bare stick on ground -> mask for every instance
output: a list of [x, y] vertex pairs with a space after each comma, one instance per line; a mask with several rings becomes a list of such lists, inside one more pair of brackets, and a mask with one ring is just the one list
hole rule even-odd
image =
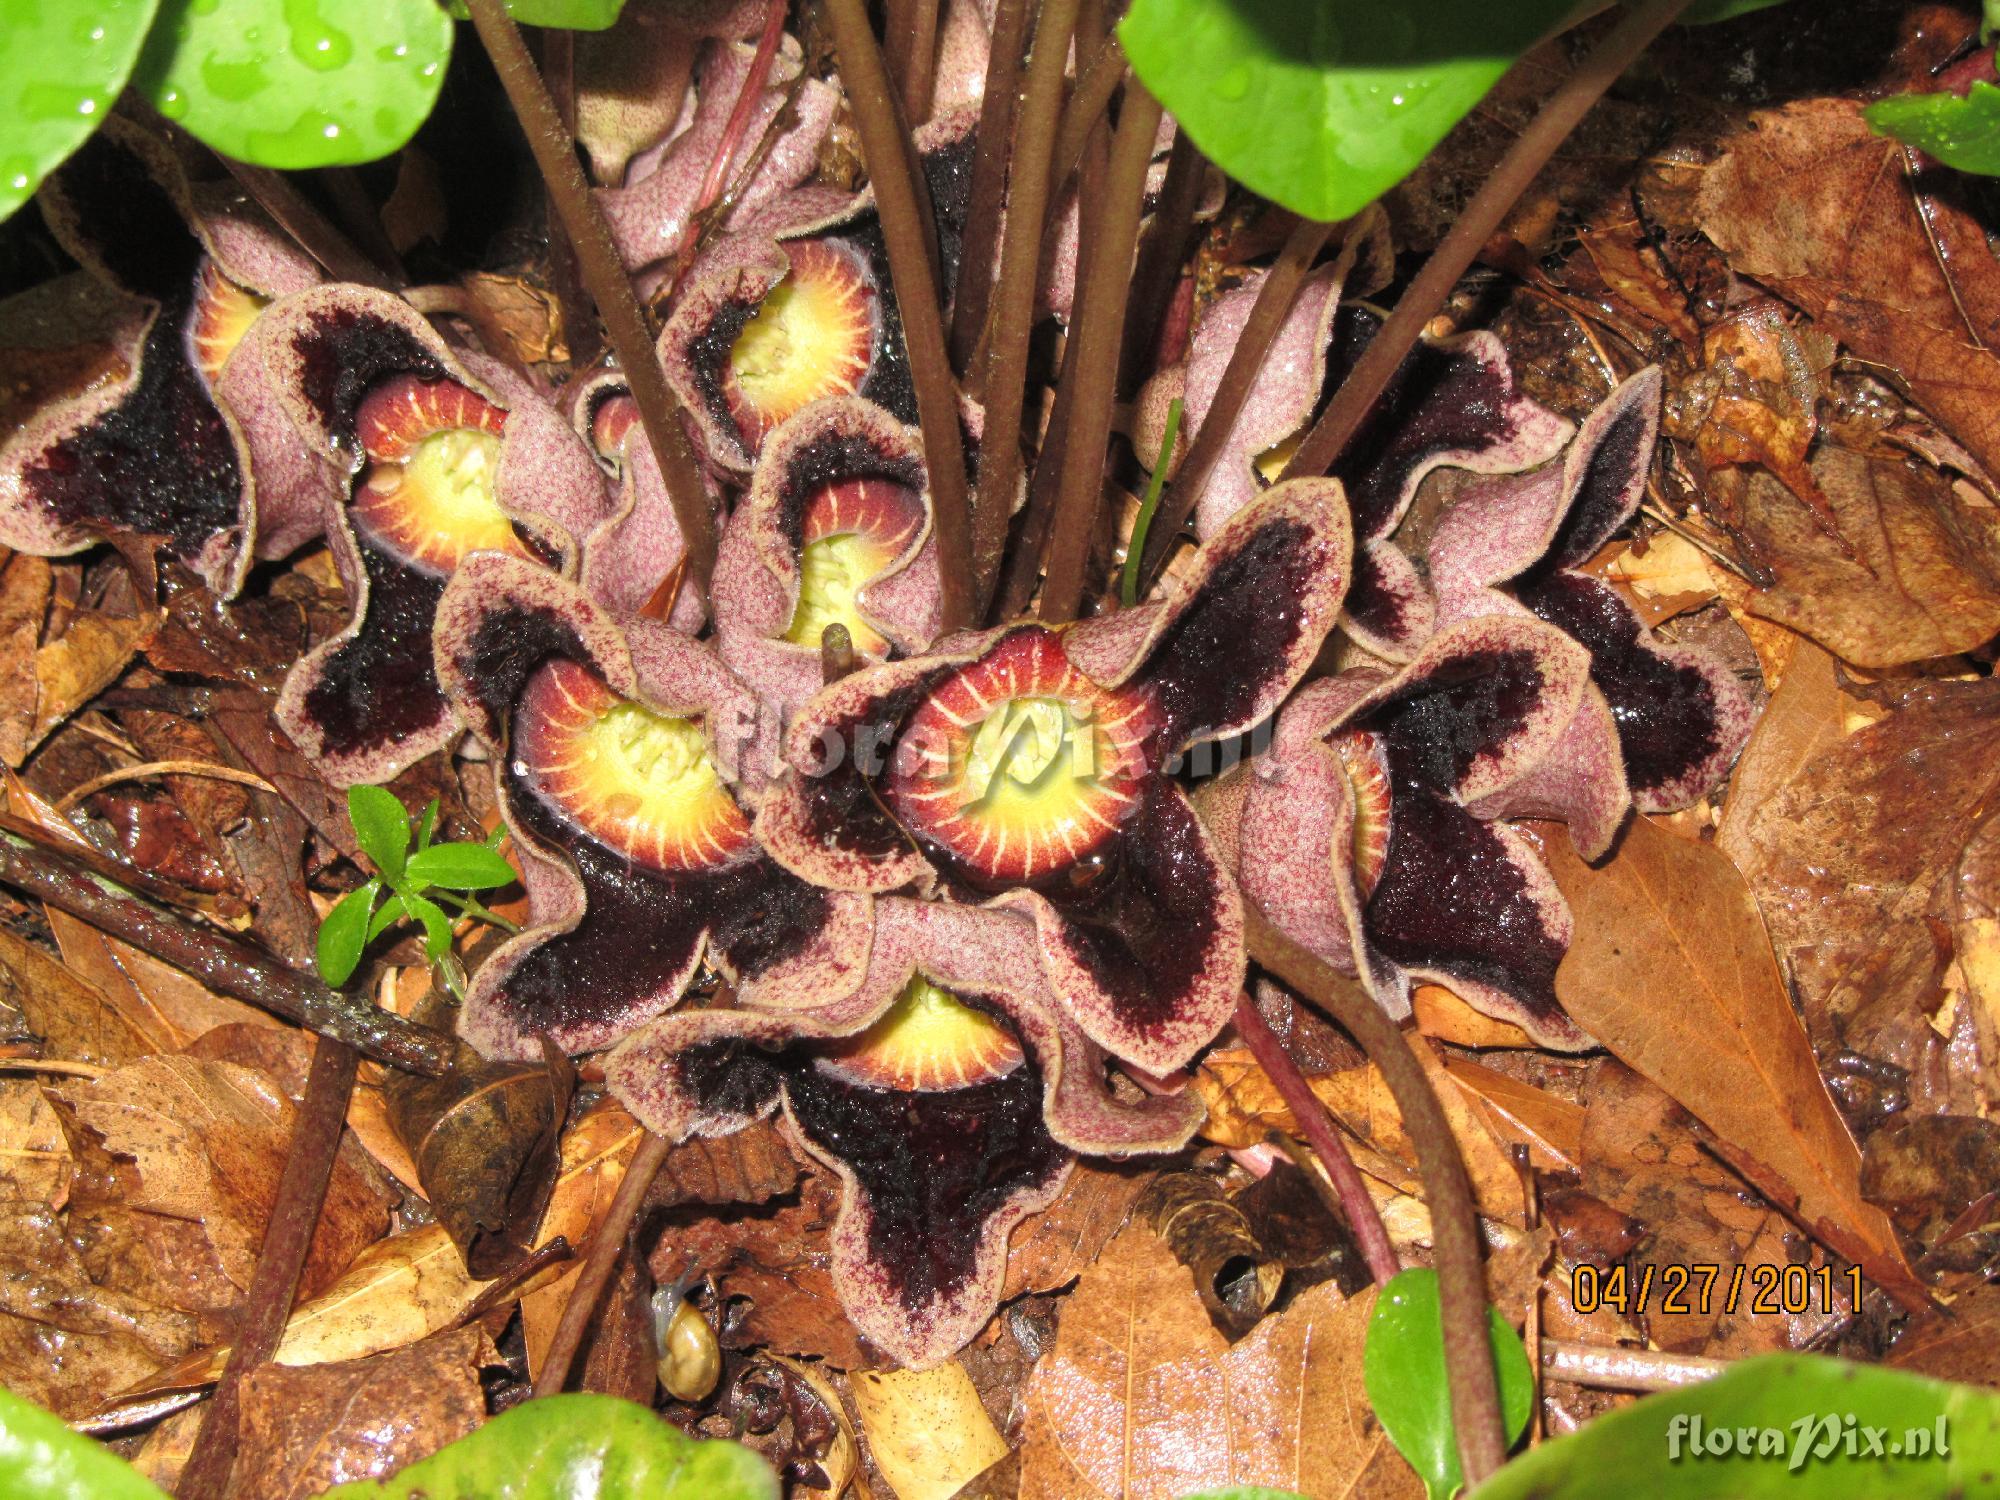
[[879, 214], [917, 400], [920, 427], [940, 555], [943, 631], [961, 628], [972, 620], [970, 523], [964, 450], [955, 382], [947, 354], [938, 285], [926, 246], [924, 207], [908, 146], [908, 132], [900, 118], [879, 47], [868, 22], [864, 0], [828, 0], [840, 70], [853, 111]]
[[279, 1346], [316, 1228], [333, 1169], [358, 1063], [358, 1052], [342, 1043], [321, 1038], [317, 1043], [259, 1258], [244, 1300], [242, 1318], [232, 1349], [205, 1413], [177, 1487], [178, 1494], [196, 1500], [226, 1494], [237, 1452], [241, 1385], [246, 1374], [269, 1361]]
[[0, 880], [194, 976], [210, 989], [260, 1007], [328, 1038], [345, 1042], [373, 1060], [428, 1076], [443, 1076], [452, 1054], [453, 1040], [363, 1000], [342, 993], [232, 937], [110, 884], [74, 856], [7, 832], [0, 835]]
[[597, 308], [638, 410], [643, 430], [659, 464], [686, 548], [691, 581], [705, 596], [714, 561], [715, 527], [706, 491], [682, 426], [678, 404], [666, 384], [647, 323], [611, 237], [609, 227], [590, 192], [571, 138], [503, 0], [466, 0], [472, 19], [527, 137], [553, 206], [575, 251], [582, 280]]

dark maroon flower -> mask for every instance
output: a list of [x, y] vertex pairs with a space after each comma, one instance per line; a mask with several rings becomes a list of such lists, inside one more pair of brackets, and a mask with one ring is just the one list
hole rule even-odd
[[844, 625], [859, 657], [871, 661], [920, 653], [931, 645], [940, 628], [942, 588], [919, 434], [864, 399], [836, 396], [815, 402], [781, 425], [763, 448], [750, 489], [731, 516], [721, 538], [713, 588], [718, 645], [724, 660], [776, 716], [788, 719], [821, 685], [820, 641], [827, 624]]
[[444, 589], [436, 624], [436, 669], [458, 717], [497, 759], [503, 813], [522, 860], [533, 920], [479, 969], [461, 1017], [460, 1031], [487, 1056], [536, 1056], [543, 1035], [570, 1053], [602, 1047], [672, 1006], [704, 960], [736, 983], [747, 1002], [803, 1003], [841, 996], [858, 983], [867, 959], [870, 897], [814, 890], [771, 861], [754, 843], [747, 804], [758, 788], [741, 754], [754, 701], [708, 647], [653, 621], [618, 626], [574, 584], [533, 562], [491, 551], [469, 557]]
[[877, 901], [866, 975], [851, 993], [820, 1007], [682, 1010], [635, 1033], [606, 1060], [606, 1082], [644, 1124], [672, 1140], [728, 1134], [781, 1107], [793, 1140], [840, 1176], [843, 1198], [831, 1235], [833, 1281], [849, 1319], [869, 1341], [907, 1366], [930, 1366], [949, 1358], [978, 1333], [995, 1310], [1005, 1276], [1008, 1233], [1024, 1216], [1053, 1202], [1077, 1153], [1114, 1156], [1175, 1150], [1188, 1140], [1202, 1112], [1193, 1095], [1153, 1096], [1109, 1087], [1104, 1053], [1069, 1019], [1041, 974], [1034, 926], [1017, 916], [986, 909], [889, 897]]
[[1530, 612], [1581, 642], [1590, 651], [1592, 680], [1603, 694], [1617, 723], [1632, 800], [1642, 812], [1667, 811], [1686, 806], [1718, 785], [1749, 735], [1755, 713], [1739, 682], [1722, 662], [1698, 648], [1659, 641], [1609, 584], [1578, 571], [1635, 513], [1642, 499], [1661, 417], [1660, 373], [1655, 366], [1630, 377], [1583, 423], [1562, 464], [1470, 486], [1440, 520], [1429, 545], [1428, 562], [1441, 624], [1494, 611]]
[[1217, 825], [1246, 895], [1277, 925], [1334, 966], [1359, 975], [1392, 1016], [1408, 1014], [1410, 977], [1436, 980], [1480, 1009], [1517, 1023], [1544, 1045], [1572, 1050], [1590, 1044], [1555, 1000], [1554, 975], [1571, 935], [1569, 910], [1528, 842], [1498, 819], [1513, 815], [1564, 819], [1580, 853], [1593, 858], [1607, 849], [1628, 805], [1616, 738], [1602, 697], [1591, 684], [1589, 654], [1562, 633], [1529, 617], [1511, 614], [1474, 618], [1439, 634], [1400, 672], [1353, 671], [1308, 685], [1282, 711], [1271, 754], [1252, 764], [1239, 807]]
[[254, 463], [245, 430], [259, 416], [257, 392], [223, 383], [234, 349], [270, 300], [312, 286], [318, 274], [297, 250], [233, 193], [190, 188], [171, 154], [157, 139], [114, 118], [45, 182], [38, 198], [51, 231], [92, 275], [135, 300], [123, 351], [130, 373], [42, 408], [0, 448], [0, 543], [38, 555], [69, 555], [113, 535], [152, 536], [223, 595], [235, 593], [255, 555], [282, 555], [316, 532], [321, 519], [311, 499], [292, 505], [297, 478], [288, 469], [307, 461], [294, 444]]
[[407, 303], [389, 294], [343, 283], [300, 293], [268, 312], [256, 332], [264, 368], [306, 448], [334, 459], [351, 484], [325, 508], [324, 527], [353, 611], [348, 626], [301, 660], [286, 679], [275, 713], [281, 726], [334, 784], [381, 781], [449, 742], [458, 730], [432, 669], [431, 628], [439, 597], [456, 566], [482, 549], [573, 567], [580, 543], [604, 518], [608, 503], [602, 476], [580, 438], [532, 387], [498, 360], [452, 349]]
[[1265, 719], [1304, 674], [1334, 620], [1346, 579], [1350, 542], [1338, 484], [1320, 480], [1283, 485], [1240, 514], [1201, 550], [1195, 569], [1160, 601], [1060, 631], [1029, 623], [947, 640], [932, 654], [865, 669], [821, 691], [791, 726], [784, 750], [790, 769], [772, 786], [757, 817], [757, 837], [787, 868], [828, 889], [889, 891], [910, 883], [1021, 912], [1034, 920], [1049, 982], [1081, 1029], [1111, 1052], [1159, 1074], [1179, 1066], [1214, 1035], [1234, 1007], [1245, 969], [1237, 893], [1185, 796], [1165, 770], [1187, 747], [1236, 735]]

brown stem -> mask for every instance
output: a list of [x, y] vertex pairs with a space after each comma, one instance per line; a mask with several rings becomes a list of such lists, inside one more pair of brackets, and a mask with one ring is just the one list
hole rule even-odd
[[[978, 488], [973, 517], [973, 557], [981, 616], [998, 576], [1022, 461], [1020, 443], [1041, 244], [1040, 228], [1051, 185], [1051, 153], [1065, 63], [1076, 20], [1078, 0], [1043, 0], [1018, 118], [990, 340], [983, 391], [985, 422]], [[961, 269], [961, 293], [968, 283]]]
[[[991, 299], [1005, 193], [1011, 164], [1019, 82], [1033, 0], [999, 0], [995, 13], [988, 63], [975, 139], [978, 143], [961, 241], [960, 266], [955, 291], [948, 345], [954, 369], [976, 384], [971, 358], [984, 328]], [[980, 558], [978, 508], [975, 502], [974, 541], [975, 568]]]
[[338, 227], [325, 217], [283, 173], [219, 156], [233, 177], [273, 221], [336, 281], [355, 282], [386, 290], [396, 290], [395, 281], [357, 248]]
[[1362, 355], [1284, 471], [1284, 477], [1326, 474], [1345, 449], [1424, 328], [1517, 200], [1596, 101], [1690, 0], [1642, 0], [1632, 6], [1549, 98], [1500, 161], [1400, 297], [1393, 312]]
[[[997, 616], [1005, 621], [1024, 614], [1039, 582], [1065, 450], [1065, 440], [1074, 389], [1071, 366], [1065, 360], [1056, 385], [1037, 460], [1031, 479], [1018, 542], [1007, 564]], [[1072, 311], [1081, 314], [1085, 300], [1080, 294]]]
[[668, 388], [644, 316], [602, 214], [590, 192], [569, 136], [503, 0], [466, 0], [471, 17], [523, 129], [553, 205], [576, 254], [585, 287], [596, 304], [638, 410], [644, 432], [658, 462], [686, 548], [692, 584], [706, 594], [714, 560], [715, 531], [706, 491], [686, 438], [677, 401]]
[[746, 132], [750, 118], [767, 84], [783, 34], [783, 24], [787, 14], [787, 0], [770, 0], [763, 30], [722, 135], [706, 171], [685, 233], [691, 237], [700, 216], [718, 200], [727, 182], [729, 166]]
[[886, 68], [896, 82], [904, 119], [912, 125], [924, 122], [929, 116], [933, 97], [940, 0], [891, 0], [885, 14]]
[[358, 1052], [342, 1043], [322, 1038], [317, 1042], [271, 1214], [232, 1349], [206, 1410], [177, 1485], [177, 1493], [193, 1500], [225, 1494], [237, 1452], [241, 1387], [246, 1374], [271, 1360], [281, 1340], [330, 1181], [358, 1063]]
[[1204, 184], [1206, 161], [1185, 130], [1178, 130], [1169, 157], [1159, 202], [1143, 237], [1132, 280], [1131, 304], [1117, 387], [1121, 397], [1133, 393], [1147, 373], [1178, 281], [1193, 245], [1194, 219]]
[[926, 246], [925, 217], [905, 127], [900, 119], [879, 48], [868, 21], [864, 0], [828, 0], [840, 72], [854, 115], [884, 237], [914, 385], [940, 555], [942, 628], [947, 632], [965, 626], [972, 619], [971, 550], [965, 462], [956, 387], [946, 350], [937, 282]]
[[647, 1130], [636, 1149], [605, 1218], [591, 1242], [535, 1380], [534, 1395], [543, 1396], [562, 1392], [585, 1332], [606, 1287], [645, 1196], [671, 1148], [664, 1138]]
[[1303, 219], [1295, 225], [1264, 280], [1223, 373], [1215, 395], [1174, 478], [1162, 498], [1149, 532], [1141, 575], [1142, 591], [1151, 588], [1221, 455], [1269, 351], [1315, 259], [1330, 234], [1332, 225]]
[[[571, 367], [581, 369], [595, 364], [603, 350], [603, 335], [594, 308], [587, 298], [574, 246], [563, 231], [550, 203], [544, 204], [549, 257], [549, 281], [557, 302]], [[542, 68], [565, 133], [575, 136], [575, 33], [562, 27], [540, 31]]]
[[224, 933], [203, 926], [107, 882], [72, 855], [9, 833], [0, 835], [0, 880], [194, 976], [210, 989], [260, 1007], [328, 1038], [349, 1044], [371, 1059], [426, 1076], [444, 1075], [455, 1043], [449, 1038], [374, 1005], [339, 992]]
[[406, 284], [410, 278], [382, 221], [380, 211], [353, 167], [328, 167], [317, 174], [342, 230], [370, 261], [385, 272], [394, 285]]
[[1473, 1489], [1504, 1462], [1507, 1445], [1490, 1342], [1477, 1213], [1464, 1163], [1440, 1104], [1403, 1033], [1358, 983], [1341, 975], [1270, 924], [1263, 915], [1245, 903], [1245, 940], [1250, 957], [1339, 1022], [1355, 1039], [1383, 1075], [1415, 1150], [1430, 1212], [1438, 1274], [1448, 1390], [1466, 1484]]
[[1325, 1107], [1247, 994], [1239, 996], [1234, 1023], [1259, 1065], [1272, 1080], [1331, 1179], [1345, 1217], [1378, 1285], [1385, 1285], [1402, 1270], [1375, 1203]]
[[[1054, 144], [1052, 184], [1059, 189], [1078, 168], [1090, 133], [1109, 108], [1110, 101], [1127, 74], [1127, 62], [1115, 34], [1107, 35], [1081, 74], [1062, 113]], [[1055, 213], [1059, 198], [1051, 201], [1044, 220]]]
[[1070, 357], [1076, 362], [1076, 391], [1065, 442], [1062, 476], [1053, 514], [1046, 575], [1039, 610], [1040, 619], [1053, 623], [1075, 620], [1083, 594], [1091, 551], [1090, 544], [1101, 499], [1112, 406], [1146, 174], [1161, 113], [1159, 102], [1134, 78], [1128, 85], [1111, 150], [1111, 163], [1088, 271], [1089, 299]]

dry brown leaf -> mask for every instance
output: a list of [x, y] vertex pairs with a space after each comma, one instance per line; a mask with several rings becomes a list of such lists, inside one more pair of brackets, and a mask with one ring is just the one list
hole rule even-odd
[[93, 985], [156, 1052], [176, 1052], [213, 1028], [234, 1023], [276, 1027], [283, 1024], [268, 1013], [246, 1003], [211, 992], [192, 976], [53, 908], [45, 914], [66, 965], [75, 976]]
[[1727, 153], [1704, 171], [1697, 212], [1702, 229], [1726, 252], [1735, 271], [1754, 276], [1806, 311], [1856, 353], [1897, 369], [1915, 397], [1992, 471], [2000, 457], [2000, 362], [1987, 342], [2000, 324], [2000, 266], [1987, 250], [1984, 230], [1952, 194], [1913, 182], [1912, 152], [1870, 130], [1854, 100], [1806, 99], [1755, 117], [1753, 128], [1725, 142]]
[[1765, 804], [1794, 782], [1814, 760], [1840, 743], [1846, 733], [1846, 714], [1850, 701], [1841, 688], [1834, 657], [1802, 636], [1793, 650], [1781, 683], [1765, 707], [1731, 777], [1715, 842], [1746, 873], [1754, 855], [1746, 841], [1750, 822]]
[[1449, 990], [1435, 984], [1417, 984], [1412, 991], [1413, 1014], [1418, 1030], [1435, 1040], [1459, 1046], [1483, 1048], [1533, 1048], [1537, 1043], [1521, 1028], [1475, 1010]]
[[2000, 633], [2000, 510], [1971, 486], [1901, 459], [1878, 458], [1824, 445], [1810, 466], [1852, 552], [1834, 539], [1785, 487], [1764, 473], [1718, 477], [1718, 492], [1731, 499], [1738, 529], [1776, 579], [1772, 586], [1748, 594], [1749, 611], [1809, 635], [1847, 661], [1875, 670], [1972, 650]]
[[1377, 1425], [1362, 1387], [1361, 1360], [1373, 1291], [1345, 1300], [1330, 1283], [1309, 1288], [1281, 1315], [1267, 1319], [1233, 1347], [1213, 1328], [1183, 1270], [1150, 1229], [1135, 1223], [1116, 1238], [1064, 1306], [1056, 1346], [1035, 1368], [1028, 1385], [1019, 1500], [1162, 1500], [1233, 1484], [1263, 1484], [1301, 1491], [1311, 1499], [1422, 1496], [1423, 1486]]
[[1123, 1223], [1155, 1170], [1154, 1164], [1078, 1161], [1054, 1204], [1022, 1221], [1010, 1237], [1006, 1278], [1001, 1297], [1004, 1302], [1022, 1294], [1056, 1291], [1089, 1267]]
[[[562, 1139], [562, 1159], [551, 1198], [540, 1228], [539, 1241], [545, 1243], [560, 1235], [581, 1252], [607, 1213], [644, 1130], [622, 1106], [608, 1100], [583, 1115]], [[538, 1371], [581, 1269], [580, 1263], [566, 1269], [553, 1283], [521, 1299], [525, 1350], [531, 1374]]]
[[1751, 893], [1727, 856], [1709, 846], [1681, 838], [1646, 818], [1632, 820], [1611, 859], [1595, 870], [1578, 860], [1562, 835], [1542, 839], [1545, 855], [1574, 916], [1575, 936], [1557, 974], [1557, 993], [1568, 1013], [1590, 1034], [1687, 1108], [1724, 1142], [1766, 1166], [1796, 1193], [1803, 1224], [1864, 1267], [1878, 1283], [1906, 1298], [1923, 1298], [1886, 1217], [1860, 1197], [1860, 1155], [1819, 1074], [1812, 1047], [1795, 1015]]
[[849, 1383], [870, 1456], [900, 1500], [947, 1500], [1009, 1453], [1007, 1442], [993, 1425], [964, 1366], [955, 1361], [929, 1369], [857, 1373]]
[[1952, 1303], [1948, 1313], [1934, 1312], [1908, 1324], [1884, 1362], [1938, 1379], [2000, 1387], [2000, 1285], [1988, 1284], [1976, 1287]]
[[0, 929], [0, 1002], [20, 1011], [35, 1034], [41, 1038], [45, 1057], [111, 1066], [129, 1062], [150, 1051], [163, 1050], [99, 990], [76, 975], [43, 949]]
[[69, 1156], [60, 1121], [36, 1079], [0, 1077], [0, 1196], [61, 1206], [66, 1198]]
[[1916, 683], [1894, 697], [1895, 711], [1846, 737], [1809, 764], [1782, 792], [1746, 814], [1735, 848], [1782, 957], [1790, 968], [1809, 1028], [1822, 1049], [1852, 1048], [1922, 1071], [1926, 1058], [1899, 1052], [1929, 1049], [1921, 1029], [1940, 999], [1956, 871], [2000, 793], [2000, 683]]
[[499, 1361], [486, 1334], [474, 1327], [436, 1335], [405, 1348], [360, 1359], [298, 1368], [269, 1363], [248, 1373], [241, 1391], [238, 1460], [231, 1474], [229, 1500], [305, 1500], [339, 1484], [387, 1476], [477, 1428], [487, 1417], [478, 1369]]
[[[147, 1056], [91, 1082], [58, 1090], [78, 1171], [72, 1186], [73, 1207], [101, 1206], [199, 1226], [223, 1271], [238, 1288], [249, 1287], [290, 1145], [295, 1109], [271, 1079], [248, 1068], [189, 1057]], [[376, 1241], [388, 1228], [387, 1200], [361, 1165], [357, 1148], [338, 1157], [300, 1284], [307, 1297], [331, 1283], [362, 1248]]]
[[1448, 1055], [1443, 1059], [1445, 1071], [1453, 1082], [1475, 1097], [1489, 1126], [1503, 1143], [1527, 1146], [1533, 1166], [1543, 1170], [1573, 1170], [1580, 1161], [1583, 1108], [1540, 1088], [1466, 1058]]

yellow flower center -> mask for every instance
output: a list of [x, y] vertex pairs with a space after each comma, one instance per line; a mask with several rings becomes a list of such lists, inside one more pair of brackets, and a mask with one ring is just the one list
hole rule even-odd
[[1025, 1054], [1012, 1032], [994, 1018], [968, 1004], [920, 974], [914, 975], [888, 1011], [864, 1032], [832, 1050], [826, 1061], [831, 1071], [859, 1083], [928, 1092], [962, 1088], [1005, 1075], [1019, 1065]]

